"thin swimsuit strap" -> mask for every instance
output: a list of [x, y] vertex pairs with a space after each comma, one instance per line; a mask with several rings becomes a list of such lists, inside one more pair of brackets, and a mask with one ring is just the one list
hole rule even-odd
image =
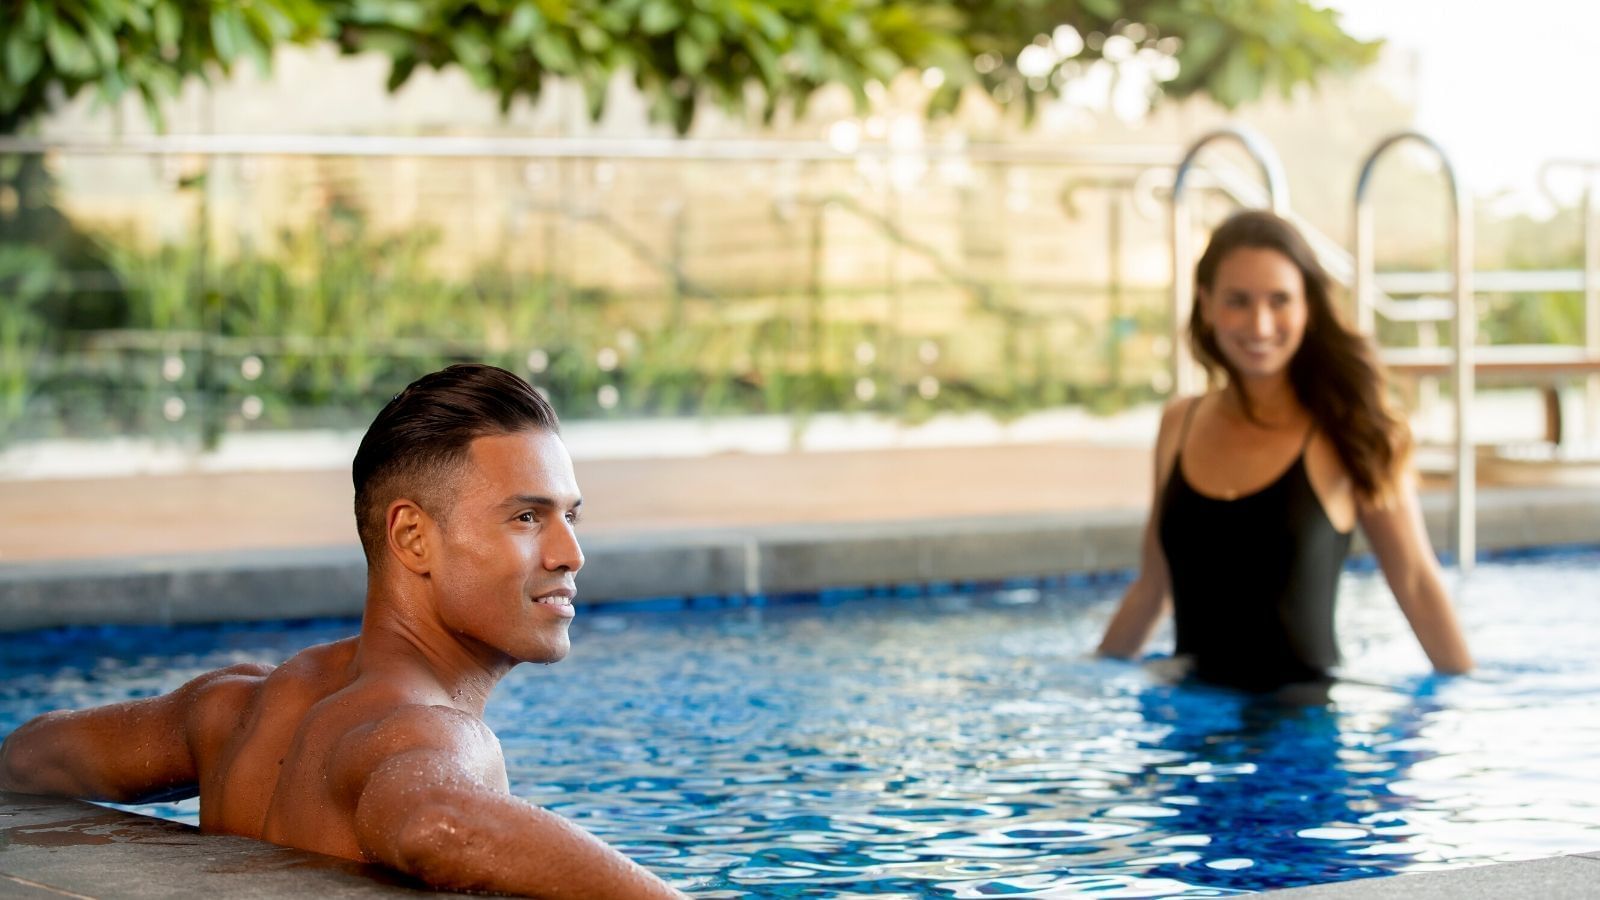
[[1180, 458], [1186, 445], [1187, 436], [1194, 413], [1203, 397], [1196, 397], [1191, 399], [1186, 407], [1180, 431], [1175, 461]]

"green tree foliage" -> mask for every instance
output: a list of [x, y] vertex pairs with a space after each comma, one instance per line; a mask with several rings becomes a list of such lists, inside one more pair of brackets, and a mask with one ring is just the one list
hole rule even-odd
[[[754, 103], [768, 118], [785, 101], [803, 111], [806, 100], [823, 85], [844, 84], [865, 104], [867, 86], [908, 70], [938, 70], [944, 78], [929, 107], [932, 114], [954, 109], [963, 89], [976, 84], [1001, 102], [1031, 111], [1038, 98], [1060, 90], [1088, 61], [1144, 51], [1177, 58], [1176, 71], [1163, 87], [1170, 97], [1205, 94], [1230, 107], [1255, 98], [1271, 86], [1287, 90], [1325, 71], [1356, 67], [1373, 59], [1377, 44], [1357, 41], [1340, 30], [1335, 13], [1314, 7], [1308, 0], [250, 0], [0, 0], [0, 133], [14, 132], [61, 100], [91, 89], [108, 102], [134, 91], [159, 122], [160, 103], [191, 77], [208, 78], [250, 57], [265, 68], [278, 45], [333, 40], [347, 53], [384, 53], [392, 62], [389, 86], [397, 89], [419, 68], [459, 67], [506, 106], [520, 98], [536, 100], [550, 76], [582, 85], [597, 116], [613, 77], [626, 72], [651, 100], [656, 116], [686, 131], [701, 102], [743, 112]], [[1084, 39], [1066, 53], [1050, 40], [1064, 24]]]
[[228, 73], [241, 58], [252, 57], [265, 69], [274, 47], [284, 42], [312, 40], [328, 27], [328, 8], [315, 0], [253, 0], [247, 4], [224, 0], [0, 0], [0, 133], [12, 133], [48, 110], [55, 103], [91, 89], [106, 102], [115, 102], [131, 91], [142, 98], [153, 119], [160, 124], [160, 102], [178, 92], [184, 80]]

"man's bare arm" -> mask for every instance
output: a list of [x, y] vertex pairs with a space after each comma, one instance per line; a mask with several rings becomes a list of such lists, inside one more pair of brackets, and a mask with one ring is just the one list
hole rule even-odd
[[194, 796], [199, 776], [187, 726], [197, 706], [253, 691], [268, 667], [241, 665], [206, 673], [167, 695], [83, 710], [50, 712], [29, 721], [8, 736], [0, 747], [0, 789], [111, 802], [138, 802], [159, 797]]
[[333, 764], [333, 777], [345, 790], [354, 792], [356, 836], [365, 855], [439, 887], [505, 893], [545, 898], [603, 898], [651, 900], [682, 896], [663, 881], [583, 829], [557, 815], [509, 795], [499, 783], [499, 751], [483, 723], [444, 707], [401, 713], [346, 742]]

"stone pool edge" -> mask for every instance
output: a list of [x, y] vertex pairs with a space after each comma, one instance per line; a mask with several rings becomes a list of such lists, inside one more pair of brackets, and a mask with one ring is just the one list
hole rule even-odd
[[[829, 524], [799, 524], [592, 535], [583, 540], [588, 563], [579, 579], [580, 602], [597, 603], [651, 598], [778, 594], [877, 584], [1002, 580], [1132, 568], [1137, 563], [1144, 512], [1143, 508], [1046, 514]], [[365, 568], [358, 548], [350, 546], [0, 565], [0, 632], [73, 625], [166, 624], [359, 616], [365, 587]], [[1479, 493], [1479, 549], [1493, 551], [1532, 547], [1600, 544], [1600, 488], [1493, 488]], [[1423, 498], [1425, 517], [1436, 547], [1448, 547], [1449, 497], [1433, 493]], [[1355, 553], [1365, 552], [1358, 535]]]
[[79, 802], [0, 791], [0, 898], [113, 898], [195, 900], [315, 896], [322, 900], [406, 896], [470, 896], [438, 892], [387, 869], [234, 836], [202, 834], [192, 826]]
[[[0, 792], [0, 897], [39, 898], [169, 898], [173, 900], [315, 896], [322, 900], [406, 896], [471, 896], [433, 891], [388, 870], [238, 837], [202, 834], [191, 826], [79, 802]], [[1600, 874], [1600, 851], [1585, 854], [1341, 882], [1265, 892], [1261, 896], [1291, 900], [1447, 900], [1489, 900], [1509, 896], [1536, 896], [1553, 900], [1593, 896], [1592, 888]]]

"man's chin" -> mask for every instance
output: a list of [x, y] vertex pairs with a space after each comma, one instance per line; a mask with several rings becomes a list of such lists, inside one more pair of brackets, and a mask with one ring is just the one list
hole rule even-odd
[[570, 645], [567, 641], [563, 640], [558, 643], [553, 643], [535, 648], [529, 648], [527, 652], [517, 655], [521, 662], [549, 665], [564, 660], [570, 651]]

